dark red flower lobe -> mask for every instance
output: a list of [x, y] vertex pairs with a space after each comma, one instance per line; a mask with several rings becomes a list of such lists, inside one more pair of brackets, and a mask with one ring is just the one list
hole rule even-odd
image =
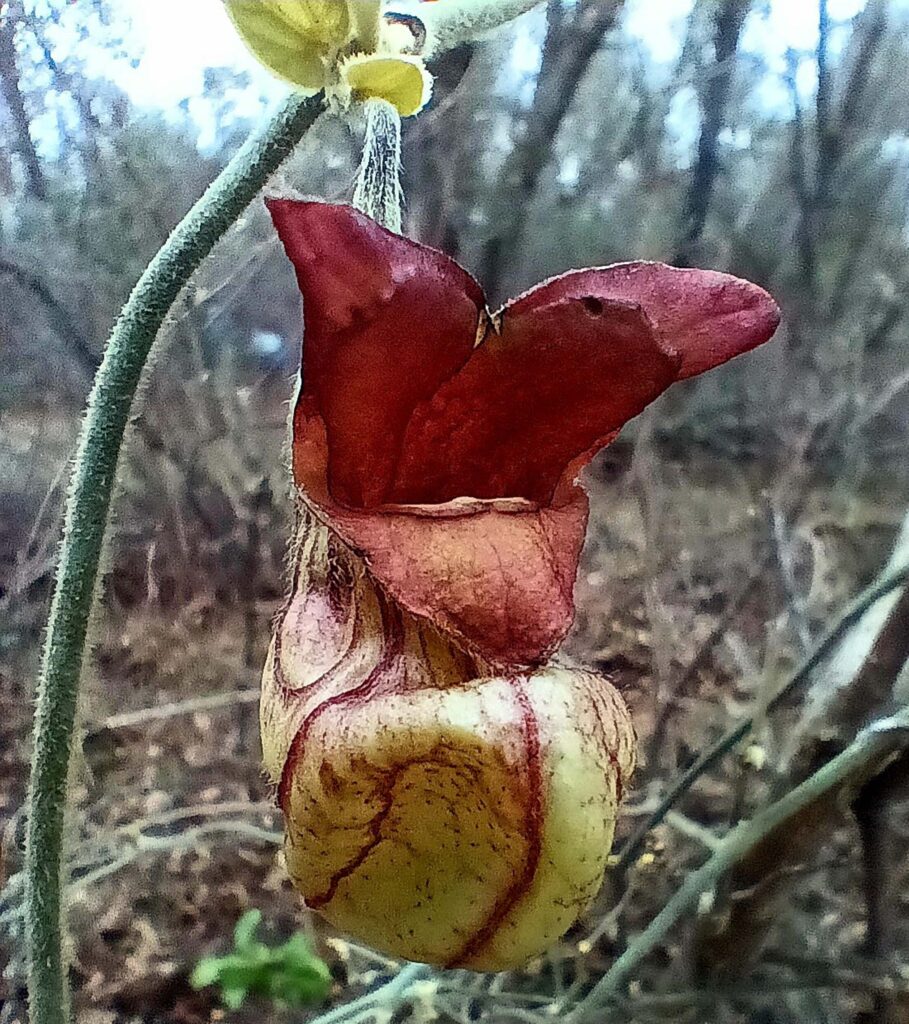
[[710, 368], [770, 338], [779, 320], [778, 309], [765, 291], [727, 275], [646, 263], [572, 272], [533, 288], [491, 317], [476, 281], [442, 253], [387, 231], [350, 207], [272, 199], [268, 204], [303, 292], [305, 327], [302, 386], [294, 416], [294, 469], [296, 481], [329, 524], [365, 557], [373, 573], [406, 608], [433, 621], [497, 664], [530, 664], [544, 659], [566, 633], [573, 615], [572, 590], [586, 524], [587, 498], [574, 481], [584, 463], [673, 381]]

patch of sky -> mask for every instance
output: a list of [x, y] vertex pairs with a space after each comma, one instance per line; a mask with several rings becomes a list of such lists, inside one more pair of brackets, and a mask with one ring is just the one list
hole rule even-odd
[[282, 338], [279, 334], [272, 331], [260, 330], [255, 330], [252, 336], [252, 345], [255, 351], [260, 355], [268, 357], [272, 357], [282, 352], [284, 348], [284, 344]]
[[[201, 149], [210, 148], [219, 141], [214, 120], [254, 118], [286, 92], [286, 87], [258, 64], [237, 36], [219, 0], [111, 0], [114, 22], [127, 26], [123, 49], [88, 48], [87, 70], [120, 84], [138, 106], [155, 108], [165, 113], [187, 109], [199, 126]], [[817, 3], [812, 0], [758, 0], [744, 28], [740, 49], [764, 70], [750, 100], [764, 112], [778, 111], [781, 118], [791, 115], [791, 97], [786, 85], [787, 53], [800, 54], [797, 77], [798, 92], [808, 102], [816, 86], [816, 65], [812, 57], [817, 41]], [[669, 85], [685, 39], [686, 24], [695, 0], [626, 0], [624, 28], [650, 58], [650, 72]], [[520, 21], [497, 85], [526, 105], [531, 101], [545, 28], [544, 7]], [[698, 122], [695, 93], [689, 84], [683, 84], [673, 99], [667, 124], [683, 164], [694, 145]], [[832, 23], [831, 46], [834, 57], [848, 38], [849, 24], [867, 0], [828, 0]], [[205, 68], [226, 68], [243, 74], [242, 84], [227, 86], [217, 115], [205, 96]], [[84, 29], [86, 6], [81, 0], [61, 12], [57, 35], [62, 49]], [[909, 10], [909, 0], [891, 0], [894, 10]], [[31, 0], [38, 7], [47, 0]]]

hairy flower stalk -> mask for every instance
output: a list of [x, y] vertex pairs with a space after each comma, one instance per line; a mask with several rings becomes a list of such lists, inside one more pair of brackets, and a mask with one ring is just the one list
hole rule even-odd
[[265, 764], [285, 817], [287, 868], [309, 905], [338, 927], [392, 956], [481, 970], [513, 969], [544, 950], [570, 927], [601, 886], [620, 802], [634, 767], [634, 731], [621, 697], [604, 678], [551, 661], [573, 618], [572, 590], [586, 525], [587, 499], [576, 479], [585, 462], [673, 381], [702, 372], [770, 338], [779, 320], [775, 304], [760, 288], [724, 275], [642, 263], [570, 273], [537, 287], [491, 314], [478, 283], [443, 254], [403, 238], [349, 207], [274, 199], [268, 205], [303, 292], [305, 324], [302, 382], [293, 416], [293, 468], [300, 510], [291, 593], [277, 624], [263, 679], [261, 719]]
[[401, 123], [399, 113], [393, 105], [382, 99], [370, 99], [363, 104], [365, 125], [362, 159], [358, 169], [353, 198], [353, 205], [390, 230], [400, 233], [402, 222], [403, 192], [400, 178], [401, 164]]

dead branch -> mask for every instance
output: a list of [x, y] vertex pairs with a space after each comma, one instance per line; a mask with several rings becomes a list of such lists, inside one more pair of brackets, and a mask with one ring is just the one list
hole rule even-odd
[[6, 276], [12, 279], [18, 286], [32, 294], [44, 308], [51, 327], [74, 355], [84, 376], [89, 380], [93, 378], [100, 361], [88, 340], [76, 324], [68, 309], [56, 297], [48, 286], [33, 272], [6, 258], [0, 258], [0, 276]]
[[695, 261], [711, 201], [715, 182], [720, 170], [719, 138], [724, 122], [735, 69], [735, 58], [742, 27], [751, 5], [751, 0], [726, 0], [717, 11], [714, 19], [713, 62], [703, 73], [706, 84], [701, 95], [702, 120], [696, 161], [689, 188], [685, 206], [682, 239], [674, 262], [685, 265]]
[[[786, 779], [787, 788], [800, 784], [832, 756], [842, 751], [868, 722], [894, 708], [893, 687], [909, 655], [909, 589], [904, 586], [873, 603], [840, 640], [832, 658], [826, 662], [823, 675], [816, 680], [806, 721], [800, 729]], [[740, 971], [759, 951], [789, 887], [785, 869], [811, 856], [842, 817], [842, 807], [828, 800], [803, 809], [774, 833], [774, 847], [753, 850], [730, 870], [727, 891], [716, 912], [702, 923], [698, 940], [698, 960], [705, 969]], [[866, 902], [874, 928], [876, 952], [882, 953], [889, 930], [880, 922], [888, 917], [882, 901], [888, 890], [881, 836], [886, 830], [886, 809], [900, 791], [889, 768], [879, 779], [876, 774], [852, 780], [856, 811], [864, 842], [866, 874]], [[909, 517], [888, 564], [889, 571], [906, 566], [909, 547]], [[898, 782], [905, 776], [905, 766], [897, 772]]]
[[125, 728], [132, 728], [181, 716], [232, 707], [237, 705], [257, 702], [260, 690], [256, 687], [213, 694], [201, 697], [113, 715], [89, 729], [88, 735], [105, 730], [115, 730]]
[[551, 158], [555, 141], [579, 86], [604, 37], [614, 27], [625, 0], [589, 0], [579, 5], [576, 14], [570, 18], [561, 10], [561, 4], [549, 4], [550, 21], [532, 105], [524, 118], [524, 126], [502, 169], [498, 190], [492, 201], [494, 221], [479, 261], [479, 276], [491, 298], [496, 299], [503, 285], [504, 270], [509, 257], [518, 251], [528, 204], [534, 195], [541, 174]]
[[[808, 657], [787, 680], [761, 711], [767, 713], [780, 706], [811, 678], [812, 673], [827, 658], [846, 634], [878, 600], [905, 586], [909, 576], [909, 565], [899, 570], [881, 577], [854, 600], [840, 617], [821, 639]], [[756, 716], [750, 715], [735, 726], [710, 748], [699, 756], [695, 761], [672, 785], [657, 806], [633, 834], [622, 849], [616, 867], [617, 872], [626, 871], [637, 858], [642, 850], [650, 830], [662, 821], [667, 813], [698, 779], [752, 731]]]
[[594, 1016], [603, 1005], [616, 995], [644, 958], [663, 941], [678, 921], [695, 906], [704, 894], [711, 892], [727, 873], [752, 858], [776, 852], [778, 860], [780, 830], [787, 831], [793, 819], [816, 813], [816, 809], [831, 802], [832, 794], [855, 785], [857, 779], [872, 777], [909, 747], [909, 709], [904, 709], [892, 718], [881, 720], [865, 730], [847, 749], [786, 795], [753, 818], [736, 827], [723, 839], [707, 862], [689, 875], [675, 894], [648, 926], [627, 948], [590, 992], [566, 1018], [566, 1024], [577, 1024]]
[[5, 6], [0, 2], [0, 88], [10, 112], [16, 139], [16, 147], [23, 162], [29, 192], [35, 199], [44, 200], [47, 196], [47, 182], [31, 134], [31, 127], [20, 85], [15, 42], [20, 15], [17, 5], [7, 1]]

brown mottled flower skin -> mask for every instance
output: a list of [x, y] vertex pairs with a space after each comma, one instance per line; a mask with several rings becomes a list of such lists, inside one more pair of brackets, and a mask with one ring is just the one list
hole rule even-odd
[[262, 726], [266, 767], [276, 784], [287, 824], [286, 857], [289, 873], [308, 904], [341, 930], [394, 957], [489, 971], [517, 967], [558, 940], [600, 889], [622, 792], [634, 768], [634, 732], [625, 706], [613, 687], [596, 674], [553, 667], [499, 675], [381, 594], [357, 558], [333, 542], [327, 529], [306, 516], [294, 591], [277, 628], [263, 679]]
[[764, 290], [728, 275], [642, 262], [568, 273], [537, 286], [492, 314], [478, 283], [443, 254], [387, 231], [349, 207], [277, 199], [268, 204], [304, 297], [305, 334], [301, 385], [293, 416], [293, 469], [300, 507], [291, 593], [278, 621], [263, 678], [261, 717], [264, 758], [285, 817], [287, 868], [309, 906], [343, 931], [394, 957], [490, 971], [518, 967], [563, 936], [601, 886], [620, 802], [634, 767], [634, 730], [619, 693], [595, 673], [557, 666], [551, 660], [573, 619], [573, 588], [587, 521], [587, 496], [577, 480], [580, 470], [622, 427], [673, 382], [705, 371], [770, 339], [780, 316]]

